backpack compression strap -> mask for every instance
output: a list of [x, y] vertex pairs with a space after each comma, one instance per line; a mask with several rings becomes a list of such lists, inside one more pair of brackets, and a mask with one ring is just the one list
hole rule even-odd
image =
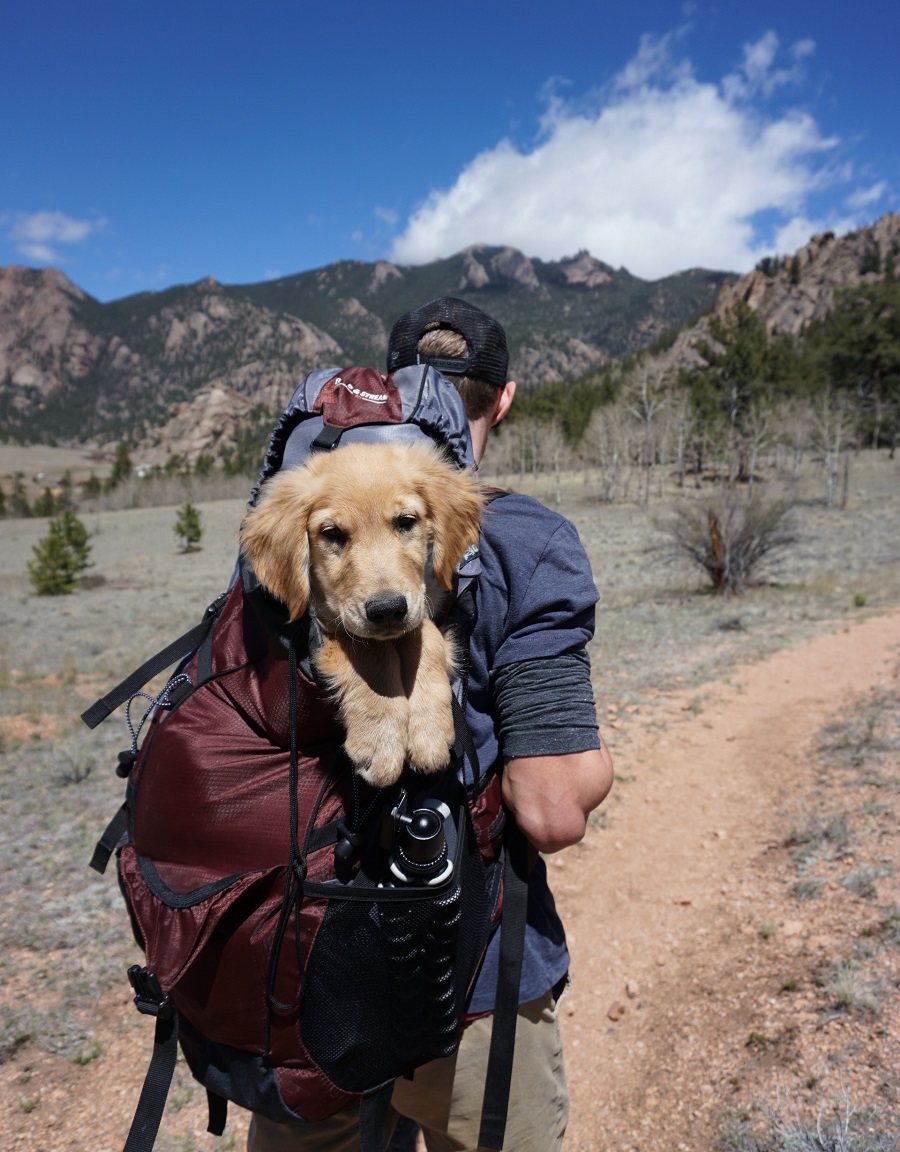
[[135, 964], [127, 973], [136, 993], [134, 1000], [139, 1011], [156, 1017], [153, 1052], [123, 1152], [151, 1152], [159, 1129], [176, 1064], [178, 1047], [178, 1015], [173, 1005], [161, 991], [153, 976]]
[[174, 663], [193, 653], [203, 643], [227, 597], [227, 592], [221, 594], [206, 610], [201, 622], [153, 656], [106, 695], [98, 700], [82, 714], [81, 718], [89, 728], [94, 729], [116, 709], [142, 688], [147, 682]]

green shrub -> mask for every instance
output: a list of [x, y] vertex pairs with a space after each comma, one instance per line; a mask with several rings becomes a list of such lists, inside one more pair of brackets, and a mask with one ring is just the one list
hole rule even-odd
[[200, 550], [200, 542], [202, 535], [201, 513], [192, 503], [188, 501], [178, 509], [177, 519], [174, 528], [176, 536], [182, 540], [182, 552], [194, 552]]
[[29, 579], [38, 595], [55, 595], [68, 594], [76, 588], [84, 571], [90, 566], [90, 553], [89, 534], [84, 524], [67, 508], [51, 521], [47, 534], [32, 549], [35, 558], [27, 564]]

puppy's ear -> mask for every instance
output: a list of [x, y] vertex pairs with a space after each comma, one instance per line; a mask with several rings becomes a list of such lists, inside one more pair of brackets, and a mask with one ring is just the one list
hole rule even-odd
[[241, 552], [248, 559], [261, 586], [288, 606], [291, 622], [299, 619], [306, 610], [309, 600], [307, 524], [309, 505], [298, 471], [277, 474], [263, 486], [256, 506], [249, 510], [241, 526], [240, 537]]
[[459, 471], [442, 461], [436, 461], [424, 493], [433, 525], [433, 552], [432, 561], [435, 577], [445, 589], [451, 589], [455, 568], [469, 547], [478, 543], [484, 500], [471, 473]]

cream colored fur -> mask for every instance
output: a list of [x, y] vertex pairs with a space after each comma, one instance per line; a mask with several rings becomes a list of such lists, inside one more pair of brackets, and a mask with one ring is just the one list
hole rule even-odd
[[[248, 512], [241, 530], [241, 547], [262, 586], [287, 605], [291, 620], [299, 619], [308, 607], [319, 623], [325, 641], [312, 660], [335, 696], [346, 731], [345, 750], [361, 776], [376, 787], [390, 786], [399, 777], [406, 761], [418, 772], [435, 773], [446, 767], [454, 735], [450, 682], [454, 664], [453, 642], [432, 621], [436, 588], [428, 588], [428, 553], [439, 589], [451, 589], [455, 567], [469, 546], [478, 541], [483, 501], [472, 476], [453, 467], [431, 445], [351, 445], [313, 456], [305, 466], [277, 474], [264, 485], [257, 505]], [[372, 618], [373, 606], [401, 599], [407, 608], [402, 618]]]

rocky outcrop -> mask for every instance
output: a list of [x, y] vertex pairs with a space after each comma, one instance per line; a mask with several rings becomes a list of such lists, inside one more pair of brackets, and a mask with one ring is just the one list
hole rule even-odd
[[492, 257], [490, 261], [490, 269], [495, 276], [515, 283], [532, 290], [540, 288], [540, 282], [532, 262], [520, 251], [514, 248], [506, 247]]
[[92, 371], [104, 352], [105, 341], [80, 320], [80, 307], [88, 298], [80, 289], [54, 268], [39, 272], [24, 267], [11, 266], [0, 269], [0, 383], [3, 387], [3, 407], [17, 415], [39, 409], [65, 378], [82, 379]]
[[376, 292], [387, 283], [395, 279], [403, 280], [403, 274], [399, 268], [389, 262], [383, 261], [376, 261], [368, 287], [368, 290], [371, 294]]
[[462, 292], [481, 289], [490, 284], [490, 275], [484, 265], [479, 262], [475, 254], [478, 249], [469, 249], [463, 253], [464, 266], [462, 275], [457, 286], [457, 291]]
[[555, 340], [551, 338], [538, 338], [532, 345], [522, 347], [510, 362], [510, 376], [517, 381], [528, 381], [533, 380], [554, 381], [576, 378], [599, 366], [609, 362], [610, 358], [595, 346], [574, 338]]
[[[743, 302], [759, 315], [770, 332], [798, 336], [811, 323], [824, 317], [833, 305], [836, 291], [882, 277], [886, 264], [895, 262], [900, 272], [900, 214], [888, 214], [869, 226], [840, 238], [831, 231], [816, 235], [792, 256], [761, 261], [755, 270], [723, 286], [711, 315], [724, 315], [739, 302]], [[660, 359], [663, 366], [677, 370], [694, 368], [703, 362], [697, 345], [710, 340], [710, 316], [704, 316], [695, 326], [680, 333], [673, 346]]]
[[362, 344], [372, 347], [387, 347], [388, 332], [381, 319], [363, 305], [359, 299], [352, 296], [338, 303], [334, 319], [330, 325], [330, 331], [342, 347], [357, 347]]
[[587, 250], [582, 250], [573, 257], [565, 258], [558, 263], [559, 273], [566, 284], [590, 288], [609, 283], [612, 279], [612, 271], [609, 267], [590, 255]]
[[501, 282], [511, 282], [532, 290], [540, 288], [540, 282], [534, 264], [520, 250], [510, 247], [505, 247], [499, 250], [492, 250], [479, 246], [473, 246], [462, 253], [464, 262], [463, 273], [458, 285], [458, 291], [476, 290]]
[[201, 388], [192, 400], [171, 406], [168, 421], [162, 428], [139, 444], [134, 454], [136, 466], [164, 465], [169, 456], [180, 456], [193, 466], [201, 455], [218, 455], [220, 450], [234, 445], [242, 428], [248, 425], [254, 406], [254, 401], [219, 382], [213, 382]]

